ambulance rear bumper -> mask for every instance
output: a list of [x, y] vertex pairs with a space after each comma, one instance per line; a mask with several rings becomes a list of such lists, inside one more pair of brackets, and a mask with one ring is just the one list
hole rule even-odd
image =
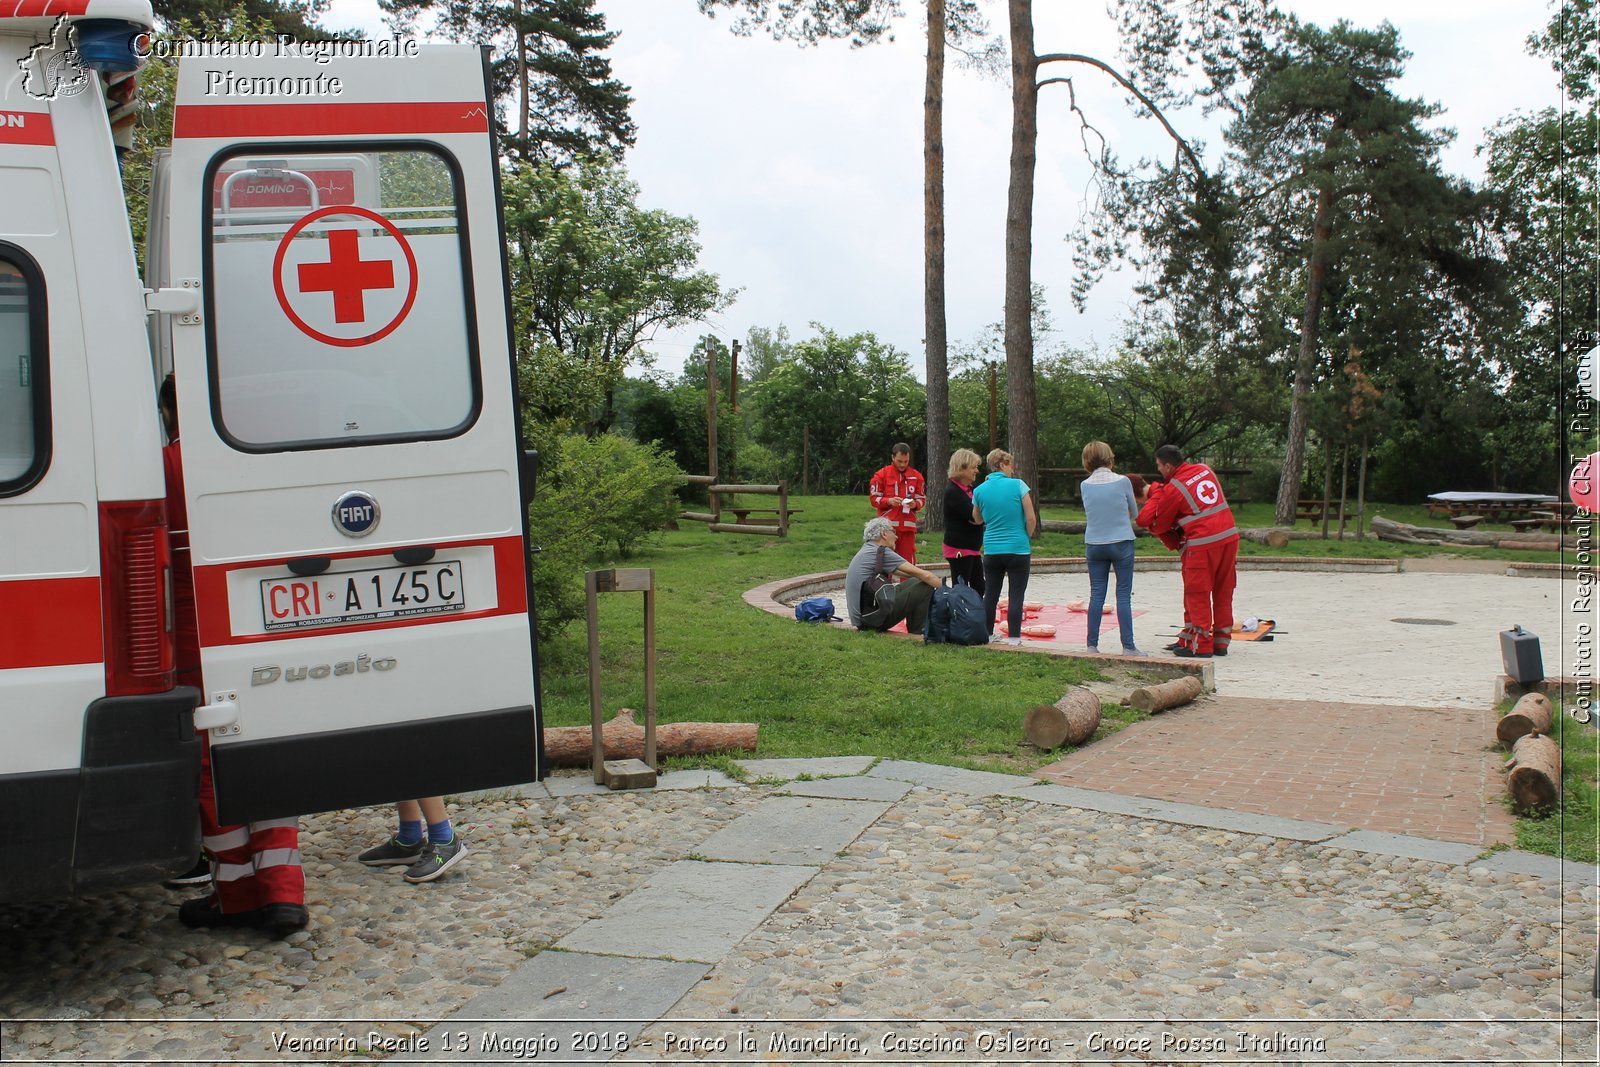
[[199, 852], [198, 793], [201, 742], [194, 733], [192, 715], [200, 695], [194, 688], [180, 687], [163, 694], [100, 698], [86, 708], [82, 767], [0, 776], [0, 853], [13, 858], [0, 882], [0, 903], [97, 892], [128, 885], [153, 882], [191, 866]]

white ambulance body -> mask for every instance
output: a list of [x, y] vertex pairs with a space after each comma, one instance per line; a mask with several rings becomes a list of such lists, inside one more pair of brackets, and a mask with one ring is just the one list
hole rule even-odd
[[[495, 162], [483, 59], [475, 48], [417, 48], [398, 55], [296, 56], [266, 44], [260, 56], [187, 57], [181, 60], [172, 154], [154, 201], [148, 297], [137, 277], [100, 86], [41, 100], [9, 82], [0, 134], [0, 329], [13, 350], [0, 353], [0, 649], [0, 812], [35, 870], [0, 875], [0, 901], [99, 888], [177, 870], [194, 856], [198, 731], [209, 731], [220, 818], [243, 822], [534, 780], [539, 776], [539, 716], [525, 517], [533, 476], [518, 433]], [[175, 687], [155, 382], [174, 369], [204, 692]], [[0, 64], [14, 64], [49, 39], [62, 0], [28, 0], [0, 24]], [[66, 0], [83, 19], [149, 24], [145, 0]], [[154, 356], [146, 332], [146, 304], [156, 309]]]

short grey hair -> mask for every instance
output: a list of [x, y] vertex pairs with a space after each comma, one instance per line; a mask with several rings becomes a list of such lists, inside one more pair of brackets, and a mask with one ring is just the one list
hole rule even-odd
[[893, 525], [888, 519], [881, 517], [876, 517], [867, 521], [863, 529], [863, 544], [871, 544], [878, 540], [885, 532], [891, 532], [895, 529]]

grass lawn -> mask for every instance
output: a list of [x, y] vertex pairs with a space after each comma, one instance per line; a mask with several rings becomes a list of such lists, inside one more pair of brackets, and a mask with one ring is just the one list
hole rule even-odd
[[[1600, 862], [1600, 735], [1593, 724], [1586, 726], [1573, 720], [1558, 703], [1553, 732], [1562, 749], [1562, 793], [1559, 805], [1554, 810], [1536, 815], [1518, 815], [1516, 827], [1516, 846], [1524, 850], [1589, 863]], [[1507, 701], [1502, 713], [1512, 705]]]
[[[798, 622], [761, 613], [742, 602], [742, 592], [773, 579], [844, 568], [861, 542], [861, 526], [870, 515], [864, 497], [791, 497], [791, 506], [805, 509], [785, 538], [710, 533], [702, 524], [686, 522], [619, 566], [654, 568], [657, 592], [657, 701], [660, 720], [755, 722], [760, 725], [760, 757], [785, 757], [864, 754], [1023, 774], [1060, 757], [1060, 752], [1040, 752], [1021, 742], [1021, 720], [1030, 706], [1058, 701], [1070, 685], [1101, 677], [1093, 665], [1040, 655], [990, 654], [980, 649], [935, 645]], [[608, 717], [619, 705], [643, 709], [642, 593], [613, 593], [600, 596], [603, 702]], [[574, 725], [589, 722], [585, 638], [581, 621], [542, 647], [541, 676], [547, 725]], [[1082, 539], [1046, 534], [1035, 551], [1040, 556], [1081, 554]], [[1100, 735], [1143, 717], [1144, 713], [1107, 704]], [[922, 560], [938, 559], [938, 535], [924, 535], [918, 547]]]

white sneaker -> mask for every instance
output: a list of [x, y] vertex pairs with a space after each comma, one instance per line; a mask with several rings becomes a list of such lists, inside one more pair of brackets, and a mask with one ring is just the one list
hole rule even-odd
[[1007, 638], [1002, 634], [998, 633], [994, 633], [990, 635], [989, 643], [1003, 643]]
[[1020, 646], [1022, 642], [1021, 636], [1017, 637], [1007, 637], [1005, 640], [1008, 645], [1016, 646]]

